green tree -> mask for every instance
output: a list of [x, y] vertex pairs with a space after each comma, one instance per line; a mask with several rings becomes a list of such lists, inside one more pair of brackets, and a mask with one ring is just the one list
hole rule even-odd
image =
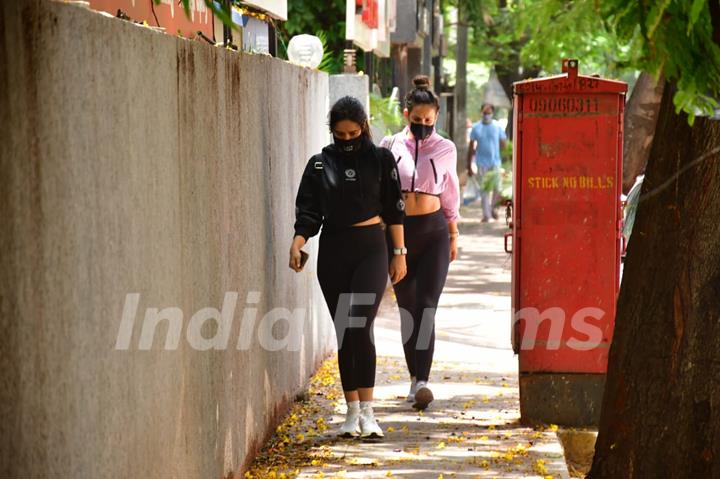
[[597, 448], [590, 478], [629, 477], [718, 477], [720, 473], [720, 445], [716, 439], [720, 434], [720, 350], [716, 347], [720, 336], [720, 265], [718, 216], [720, 212], [720, 122], [702, 118], [695, 123], [695, 114], [712, 110], [720, 87], [720, 1], [702, 1], [660, 1], [640, 6], [615, 3], [605, 10], [621, 34], [632, 40], [638, 66], [654, 74], [663, 72], [668, 81], [638, 211], [623, 287], [618, 304], [618, 322], [612, 347]]
[[[591, 7], [597, 0], [579, 0], [573, 3], [562, 0], [525, 0], [521, 1], [493, 0], [457, 0], [450, 5], [463, 8], [472, 32], [468, 52], [468, 61], [472, 63], [484, 63], [493, 67], [508, 98], [513, 98], [512, 86], [514, 82], [539, 76], [543, 72], [558, 72], [563, 58], [581, 58], [582, 69], [606, 77], [619, 77], [632, 83], [636, 69], [631, 68], [629, 46], [620, 42], [614, 32], [608, 29]], [[511, 129], [512, 114], [509, 119]]]
[[639, 202], [619, 299], [595, 456], [589, 479], [674, 477], [679, 478], [720, 477], [720, 355], [720, 222], [720, 122], [706, 117], [695, 118], [701, 113], [712, 113], [720, 88], [720, 2], [716, 0], [645, 0], [634, 2], [619, 0], [564, 2], [541, 0], [533, 5], [536, 19], [531, 34], [537, 52], [547, 51], [568, 33], [556, 27], [570, 18], [596, 16], [611, 42], [626, 48], [627, 57], [618, 62], [666, 79], [656, 132]]
[[657, 77], [662, 74], [677, 86], [673, 101], [677, 109], [686, 112], [691, 123], [698, 113], [710, 114], [717, 105], [715, 98], [720, 94], [720, 51], [715, 32], [719, 5], [716, 0], [648, 0], [629, 2], [622, 0], [581, 0], [570, 2], [559, 0], [537, 0], [530, 2], [521, 2], [522, 27], [528, 30], [532, 39], [524, 49], [523, 54], [537, 58], [540, 64], [547, 68], [560, 57], [579, 57], [584, 64], [589, 58], [593, 64], [605, 63], [620, 74], [627, 69], [643, 70]]
[[558, 71], [560, 57], [579, 57], [583, 69], [625, 79], [637, 69], [657, 78], [666, 78], [657, 131], [651, 152], [617, 308], [617, 319], [611, 351], [597, 447], [590, 479], [653, 477], [694, 478], [720, 476], [720, 408], [720, 328], [720, 227], [717, 220], [720, 213], [720, 122], [704, 117], [695, 121], [697, 114], [712, 114], [720, 88], [720, 2], [716, 0], [599, 0], [527, 0], [497, 4], [481, 3], [485, 11], [474, 32], [482, 38], [471, 49], [471, 57], [493, 58], [495, 63], [515, 69], [517, 50], [521, 65], [536, 65], [549, 73]]
[[605, 77], [616, 78], [625, 76], [637, 70], [631, 63], [632, 52], [629, 45], [621, 40], [599, 14], [595, 7], [599, 3], [595, 0], [579, 0], [572, 2], [561, 0], [537, 0], [518, 2], [512, 7], [516, 24], [515, 37], [523, 40], [521, 56], [524, 62], [534, 64], [546, 71], [554, 73], [560, 71], [560, 61], [564, 58], [578, 58], [582, 69]]

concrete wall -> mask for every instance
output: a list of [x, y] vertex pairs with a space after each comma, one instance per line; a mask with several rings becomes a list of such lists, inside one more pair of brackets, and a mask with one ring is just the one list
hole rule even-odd
[[329, 103], [331, 107], [338, 100], [346, 95], [354, 97], [361, 102], [367, 114], [370, 115], [369, 84], [369, 78], [367, 75], [347, 74], [337, 74], [329, 76]]
[[[74, 6], [42, 0], [14, 0], [0, 4], [0, 219], [0, 477], [117, 478], [221, 478], [240, 471], [250, 452], [260, 444], [270, 424], [304, 385], [319, 361], [331, 351], [334, 342], [331, 324], [316, 283], [314, 262], [299, 276], [287, 268], [287, 252], [292, 235], [295, 191], [306, 159], [327, 142], [327, 76], [266, 57], [239, 54], [162, 34]], [[249, 350], [235, 349], [248, 293], [260, 290], [258, 321], [271, 307], [307, 307], [301, 351], [267, 351], [259, 345], [258, 334], [268, 334], [271, 324], [255, 325]], [[239, 292], [228, 350], [199, 351], [192, 347], [185, 335], [191, 315], [205, 307], [220, 308], [226, 292]], [[139, 351], [140, 331], [146, 309], [176, 307], [182, 314], [182, 335], [176, 350], [163, 350], [169, 319], [158, 327], [152, 349]], [[141, 294], [129, 349], [115, 349], [127, 293]], [[214, 337], [217, 323], [210, 321], [201, 330], [205, 337]], [[283, 334], [283, 323], [274, 328], [280, 338]], [[314, 240], [309, 249], [316, 259]]]

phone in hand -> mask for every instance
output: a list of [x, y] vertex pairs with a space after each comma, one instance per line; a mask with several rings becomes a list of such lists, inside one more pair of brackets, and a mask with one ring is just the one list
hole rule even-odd
[[300, 268], [303, 268], [307, 261], [309, 257], [309, 254], [302, 250], [300, 250], [300, 257], [301, 255], [300, 264]]

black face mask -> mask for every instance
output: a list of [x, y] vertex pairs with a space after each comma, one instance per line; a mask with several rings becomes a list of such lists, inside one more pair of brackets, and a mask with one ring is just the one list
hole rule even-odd
[[363, 139], [362, 135], [359, 137], [347, 140], [340, 139], [334, 136], [334, 143], [341, 152], [348, 153], [353, 153], [359, 151], [362, 145]]
[[417, 123], [410, 123], [410, 130], [415, 138], [418, 140], [424, 140], [432, 134], [435, 125], [428, 125]]

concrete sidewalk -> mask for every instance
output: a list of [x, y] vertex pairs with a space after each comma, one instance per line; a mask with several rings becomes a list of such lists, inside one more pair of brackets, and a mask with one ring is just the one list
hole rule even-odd
[[400, 338], [397, 307], [391, 289], [385, 296], [374, 328], [378, 355], [375, 412], [386, 435], [384, 442], [370, 443], [335, 438], [335, 433], [342, 420], [345, 408], [334, 359], [326, 364], [314, 379], [308, 397], [299, 403], [246, 477], [353, 478], [547, 478], [567, 478], [568, 474], [560, 444], [555, 433], [556, 428], [534, 429], [519, 425], [517, 362], [510, 347], [510, 258], [503, 250], [504, 221], [481, 224], [479, 207], [463, 209], [464, 220], [460, 227], [460, 258], [452, 264], [437, 316], [437, 337], [435, 359], [430, 385], [436, 399], [424, 413], [415, 412], [405, 400], [409, 385]]

